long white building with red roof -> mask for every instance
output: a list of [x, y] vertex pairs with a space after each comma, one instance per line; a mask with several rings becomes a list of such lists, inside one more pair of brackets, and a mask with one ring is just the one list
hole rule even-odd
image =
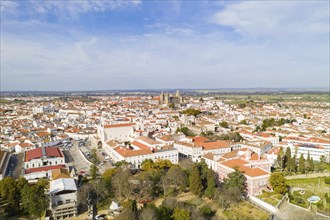
[[27, 180], [31, 180], [41, 178], [49, 178], [51, 175], [51, 171], [55, 169], [62, 168], [66, 168], [67, 166], [66, 165], [64, 156], [62, 152], [59, 148], [53, 147], [40, 147], [42, 148], [37, 148], [32, 150], [26, 151], [24, 155], [24, 176]]
[[112, 158], [115, 162], [124, 161], [128, 162], [132, 164], [133, 168], [139, 169], [143, 161], [147, 159], [155, 160], [160, 159], [165, 159], [169, 160], [174, 164], [178, 163], [178, 150], [174, 149], [172, 145], [166, 145], [160, 142], [154, 140], [147, 137], [140, 137], [134, 140], [130, 145], [125, 145], [117, 143], [113, 141], [107, 142], [103, 148]]

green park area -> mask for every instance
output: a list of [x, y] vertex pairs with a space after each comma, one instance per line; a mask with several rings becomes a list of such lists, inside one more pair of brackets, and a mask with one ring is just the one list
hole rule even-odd
[[[312, 210], [330, 216], [330, 178], [328, 177], [309, 178], [301, 179], [292, 179], [288, 180], [284, 178], [282, 174], [278, 173], [275, 173], [272, 175], [274, 180], [273, 185], [275, 184], [274, 191], [272, 192], [267, 192], [265, 191], [260, 195], [257, 197], [268, 203], [274, 206], [276, 206], [283, 196], [283, 195], [287, 193], [289, 197], [291, 203], [304, 208], [309, 208], [310, 204], [308, 199], [315, 195], [321, 199], [310, 207]], [[279, 179], [283, 179], [283, 181], [279, 181]]]

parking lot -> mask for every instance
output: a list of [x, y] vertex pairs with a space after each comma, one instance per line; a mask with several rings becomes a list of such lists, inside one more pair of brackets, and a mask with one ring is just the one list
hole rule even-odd
[[[100, 162], [98, 166], [99, 168], [99, 172], [102, 174], [107, 170], [112, 168], [113, 167], [112, 162], [110, 159], [110, 157], [106, 157], [108, 156], [103, 152], [102, 153], [102, 149], [97, 149], [96, 153], [98, 161]], [[91, 146], [87, 144], [83, 147], [89, 152], [93, 151], [92, 150]], [[88, 157], [90, 157], [89, 155]]]
[[5, 176], [10, 176], [16, 179], [20, 177], [22, 173], [23, 159], [24, 154], [22, 153], [20, 154], [11, 154], [10, 157], [8, 164], [7, 170], [6, 171]]
[[75, 141], [74, 140], [73, 145], [68, 151], [63, 151], [69, 166], [74, 166], [79, 174], [80, 173], [84, 173], [88, 174], [89, 173], [90, 165], [86, 159], [86, 158], [83, 157], [79, 151], [78, 146], [79, 141]]

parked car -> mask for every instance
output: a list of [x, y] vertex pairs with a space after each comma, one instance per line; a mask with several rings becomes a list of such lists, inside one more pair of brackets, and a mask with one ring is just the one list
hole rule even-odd
[[97, 215], [93, 218], [96, 220], [103, 220], [107, 219], [106, 216], [106, 214], [101, 214]]

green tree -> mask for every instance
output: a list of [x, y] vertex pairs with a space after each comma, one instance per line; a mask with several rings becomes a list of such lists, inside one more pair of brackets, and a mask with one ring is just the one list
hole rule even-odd
[[214, 195], [216, 188], [215, 176], [213, 170], [211, 169], [209, 169], [207, 175], [207, 187], [205, 191], [205, 196], [209, 198], [212, 198]]
[[219, 123], [220, 126], [224, 128], [228, 128], [229, 126], [228, 122], [224, 121], [223, 121]]
[[197, 135], [193, 133], [195, 132], [191, 131], [188, 127], [182, 127], [182, 128], [178, 130], [181, 132], [186, 136], [192, 136], [190, 137], [195, 136]]
[[165, 177], [168, 181], [167, 182], [172, 185], [176, 188], [180, 186], [184, 186], [183, 187], [187, 184], [187, 178], [186, 173], [182, 170], [180, 166], [176, 165], [175, 165], [171, 167], [166, 174]]
[[242, 120], [241, 119], [240, 124], [247, 125], [247, 121], [246, 120]]
[[20, 208], [20, 190], [17, 186], [17, 184], [15, 180], [13, 178], [9, 177], [5, 177], [4, 179], [0, 181], [0, 197], [2, 201], [6, 201], [7, 203], [7, 207], [6, 205], [5, 212], [7, 213], [11, 216], [16, 214], [19, 212]]
[[291, 170], [291, 168], [289, 162], [291, 159], [291, 148], [289, 147], [286, 148], [284, 163], [284, 168], [287, 170]]
[[202, 191], [202, 186], [200, 173], [198, 168], [197, 165], [194, 165], [191, 171], [189, 178], [189, 185], [190, 191], [196, 195], [200, 196]]
[[152, 170], [156, 169], [155, 168], [155, 164], [153, 160], [151, 159], [148, 159], [144, 160], [141, 164], [141, 170], [147, 171]]
[[314, 171], [315, 169], [314, 161], [312, 157], [310, 160], [310, 167], [311, 171]]
[[288, 193], [288, 187], [286, 183], [286, 179], [284, 177], [282, 173], [272, 173], [269, 180], [270, 185], [271, 185], [276, 193], [284, 195], [287, 191]]
[[35, 216], [41, 218], [42, 214], [45, 212], [47, 207], [48, 207], [49, 201], [48, 195], [45, 192], [45, 188], [41, 185], [35, 184], [37, 185], [29, 186], [25, 186], [22, 191], [22, 207], [30, 214], [28, 215]]
[[112, 184], [111, 182], [114, 175], [116, 171], [116, 169], [115, 169], [111, 168], [113, 169], [108, 169], [103, 173], [102, 178], [103, 181], [106, 189], [107, 189], [108, 194], [111, 194], [112, 192]]
[[242, 200], [242, 195], [241, 191], [238, 187], [234, 186], [231, 187], [226, 189], [222, 188], [220, 191], [216, 191], [216, 193], [215, 197], [219, 203], [221, 207], [225, 210], [231, 206], [232, 204], [236, 204]]
[[183, 111], [179, 112], [182, 114], [187, 114], [188, 116], [191, 115], [195, 116], [195, 117], [203, 112], [200, 111], [192, 108], [188, 108], [190, 109], [187, 109]]
[[123, 208], [121, 212], [118, 216], [115, 217], [116, 220], [137, 220], [137, 205], [135, 200], [128, 200], [123, 204]]
[[158, 216], [158, 220], [172, 220], [173, 218], [172, 219], [173, 210], [170, 208], [163, 205], [162, 205], [158, 207], [157, 212]]
[[323, 171], [325, 169], [326, 163], [326, 157], [323, 155], [321, 155], [320, 158], [320, 162], [318, 164], [318, 169], [319, 171]]
[[163, 170], [164, 169], [168, 169], [172, 167], [173, 165], [171, 161], [167, 159], [157, 159], [154, 164], [155, 164], [156, 168], [159, 169]]
[[310, 153], [308, 150], [308, 154], [307, 159], [305, 163], [305, 170], [307, 173], [311, 171], [312, 171], [311, 168], [311, 160]]
[[148, 206], [142, 208], [142, 210], [140, 212], [139, 216], [139, 220], [158, 220], [157, 207], [148, 205]]
[[175, 220], [188, 220], [192, 219], [190, 217], [190, 212], [187, 210], [180, 208], [175, 208], [172, 217]]
[[98, 161], [96, 151], [96, 149], [93, 149], [91, 155], [91, 159], [92, 165], [90, 165], [90, 169], [91, 179], [94, 180], [96, 179], [99, 169], [97, 166]]
[[283, 163], [284, 165], [283, 161], [284, 157], [283, 159], [284, 154], [283, 149], [281, 146], [278, 154], [277, 157], [277, 164], [280, 169], [281, 167], [281, 171], [282, 173], [284, 168]]
[[238, 188], [241, 195], [241, 196], [245, 195], [246, 185], [246, 179], [242, 172], [241, 172], [237, 169], [235, 169], [235, 171], [231, 173], [228, 174], [226, 179], [224, 179], [224, 184], [223, 186], [224, 190], [228, 190], [228, 189], [237, 187]]
[[299, 160], [299, 165], [298, 169], [300, 173], [304, 174], [305, 172], [305, 160], [303, 156], [303, 154], [301, 154]]

